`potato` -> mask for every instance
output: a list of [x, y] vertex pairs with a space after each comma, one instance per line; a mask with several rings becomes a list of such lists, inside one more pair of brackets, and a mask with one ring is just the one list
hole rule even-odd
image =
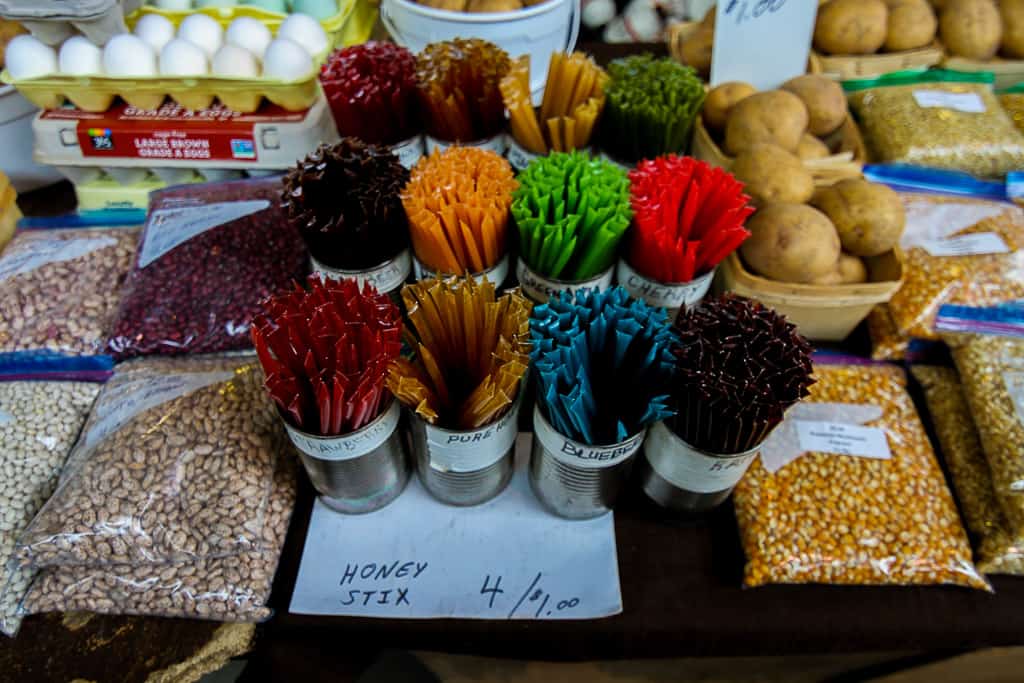
[[942, 12], [939, 23], [940, 36], [950, 54], [976, 60], [989, 60], [996, 54], [1002, 39], [1002, 22], [999, 11], [992, 0], [950, 0]]
[[1024, 0], [1001, 0], [999, 8], [1002, 20], [1002, 30], [1001, 51], [1004, 56], [1017, 59], [1024, 58]]
[[745, 191], [758, 203], [765, 204], [778, 202], [799, 204], [809, 201], [814, 193], [814, 178], [797, 156], [776, 145], [763, 143], [754, 146], [736, 157], [731, 170], [732, 174], [745, 185]]
[[714, 30], [709, 28], [700, 28], [691, 36], [684, 41], [681, 46], [681, 56], [683, 63], [695, 69], [700, 76], [706, 79], [710, 73], [712, 55]]
[[821, 189], [815, 195], [811, 203], [827, 215], [835, 226], [845, 250], [856, 256], [877, 256], [897, 246], [905, 226], [905, 213], [903, 205], [897, 193], [888, 187], [861, 179], [850, 178]]
[[840, 252], [839, 238], [833, 225], [824, 214], [809, 206], [796, 204], [771, 204], [757, 211], [747, 222], [747, 227], [752, 234], [740, 247], [740, 253], [749, 267], [763, 276], [784, 282], [809, 283], [836, 271]]
[[802, 137], [795, 154], [802, 160], [809, 159], [818, 159], [830, 156], [831, 152], [827, 145], [819, 139], [806, 132]]
[[795, 152], [802, 135], [807, 130], [809, 119], [807, 108], [799, 97], [787, 91], [773, 90], [753, 94], [736, 103], [730, 110], [726, 123], [725, 146], [728, 153], [734, 156], [758, 143], [775, 144], [791, 152]]
[[917, 49], [929, 45], [935, 38], [938, 23], [934, 10], [927, 0], [885, 0], [888, 8], [887, 34], [884, 45], [886, 51], [893, 52]]
[[840, 55], [872, 54], [878, 51], [886, 41], [888, 10], [883, 0], [830, 0], [818, 8], [813, 40], [814, 47], [822, 53]]
[[837, 273], [842, 284], [859, 284], [868, 281], [868, 274], [866, 266], [863, 260], [859, 257], [845, 252], [841, 252], [837, 266]]
[[828, 273], [812, 280], [807, 284], [811, 284], [823, 286], [834, 286], [842, 284], [841, 276], [837, 268]]
[[820, 75], [808, 74], [793, 78], [782, 85], [782, 89], [798, 96], [807, 108], [809, 115], [808, 129], [811, 134], [817, 136], [827, 136], [836, 130], [843, 122], [847, 115], [847, 102], [842, 87], [835, 81]]
[[725, 128], [728, 113], [737, 102], [755, 93], [756, 89], [752, 85], [742, 82], [727, 82], [719, 85], [709, 91], [703, 104], [702, 115], [705, 126], [711, 131], [720, 132]]

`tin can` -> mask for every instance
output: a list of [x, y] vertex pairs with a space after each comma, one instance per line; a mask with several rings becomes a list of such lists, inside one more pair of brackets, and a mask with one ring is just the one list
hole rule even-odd
[[599, 291], [605, 291], [611, 287], [614, 273], [614, 265], [595, 277], [580, 281], [571, 281], [548, 278], [538, 274], [527, 266], [521, 258], [517, 261], [516, 272], [522, 291], [528, 298], [536, 303], [546, 303], [552, 296], [557, 296], [563, 291], [571, 294], [584, 289], [595, 289]]
[[[477, 284], [482, 284], [485, 278], [494, 285], [496, 289], [500, 288], [508, 277], [510, 256], [507, 252], [495, 265], [488, 269], [471, 275]], [[433, 272], [414, 255], [413, 264], [414, 280], [419, 281], [436, 277], [437, 273]], [[461, 277], [463, 274], [453, 274], [441, 273], [441, 278], [454, 277]]]
[[679, 310], [700, 303], [707, 294], [711, 286], [717, 267], [705, 274], [687, 283], [665, 283], [650, 279], [634, 270], [625, 259], [620, 259], [616, 271], [616, 280], [633, 298], [641, 300], [653, 307], [665, 307], [670, 319], [674, 320]]
[[396, 156], [403, 167], [409, 169], [413, 168], [424, 154], [425, 147], [424, 140], [422, 135], [416, 135], [408, 139], [394, 144], [390, 146], [392, 151]]
[[372, 268], [361, 270], [349, 270], [336, 268], [322, 264], [311, 256], [311, 265], [314, 273], [337, 280], [344, 279], [355, 279], [361, 288], [367, 283], [371, 284], [378, 292], [390, 295], [394, 299], [399, 298], [399, 290], [408, 278], [412, 268], [412, 259], [410, 250], [406, 248], [393, 258]]
[[450, 430], [433, 426], [417, 415], [411, 414], [412, 447], [420, 480], [429, 493], [441, 502], [456, 506], [469, 506], [481, 504], [495, 497], [505, 489], [512, 476], [520, 397], [518, 395], [510, 410], [497, 421], [476, 430]]
[[693, 447], [680, 438], [662, 421], [650, 427], [641, 468], [641, 485], [647, 496], [663, 507], [677, 512], [698, 513], [712, 509], [725, 501], [757, 455], [759, 446], [745, 452], [733, 454], [714, 454]]
[[619, 443], [609, 445], [593, 446], [579, 443], [557, 432], [535, 406], [533, 417], [533, 437], [530, 465], [530, 480], [533, 491], [542, 504], [557, 516], [570, 519], [587, 519], [599, 516], [611, 510], [628, 480], [637, 454], [644, 442], [645, 432], [641, 432]]
[[401, 410], [399, 402], [392, 399], [390, 405], [373, 422], [354, 432], [339, 436], [318, 436], [296, 429], [285, 421], [286, 429], [315, 488], [326, 505], [339, 512], [357, 514], [370, 512], [388, 505], [403, 491], [408, 481], [410, 468], [408, 454], [399, 429]]

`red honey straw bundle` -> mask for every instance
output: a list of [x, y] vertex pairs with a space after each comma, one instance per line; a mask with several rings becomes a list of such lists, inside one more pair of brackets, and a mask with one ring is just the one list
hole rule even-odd
[[634, 229], [629, 231], [628, 262], [633, 268], [646, 277], [665, 283], [686, 283], [709, 272], [751, 235], [743, 226], [745, 220], [754, 210], [748, 203], [750, 198], [743, 191], [743, 184], [726, 171], [690, 157], [667, 155], [651, 160], [643, 160], [629, 174], [631, 185], [631, 202], [634, 213]]
[[355, 280], [322, 280], [315, 275], [308, 278], [308, 290], [297, 284], [294, 290], [271, 297], [261, 303], [265, 313], [254, 320], [252, 335], [257, 353], [266, 375], [266, 387], [288, 422], [304, 431], [323, 436], [344, 434], [360, 429], [377, 417], [384, 406], [385, 380], [390, 366], [401, 351], [401, 313], [386, 294], [380, 294], [368, 283], [361, 291]]

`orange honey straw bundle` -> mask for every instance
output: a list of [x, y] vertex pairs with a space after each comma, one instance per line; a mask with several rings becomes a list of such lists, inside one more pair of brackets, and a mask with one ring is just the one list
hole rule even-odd
[[530, 152], [542, 154], [552, 151], [569, 151], [587, 146], [604, 105], [604, 87], [609, 77], [589, 56], [578, 52], [570, 54], [555, 52], [551, 57], [542, 104], [538, 115], [532, 104], [529, 80], [529, 56], [519, 57], [499, 86], [509, 115], [512, 133], [517, 142]]
[[408, 218], [412, 244], [417, 259], [429, 269], [446, 274], [478, 273], [495, 266], [505, 254], [507, 232], [512, 193], [518, 186], [509, 162], [493, 151], [455, 146], [421, 159], [413, 169], [408, 183], [402, 193], [402, 201]]

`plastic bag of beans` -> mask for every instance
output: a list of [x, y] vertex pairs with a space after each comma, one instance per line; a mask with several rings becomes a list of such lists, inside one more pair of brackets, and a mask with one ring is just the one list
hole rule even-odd
[[906, 376], [895, 366], [866, 364], [834, 365], [815, 363], [816, 384], [811, 387], [810, 402], [854, 405], [856, 414], [872, 411], [880, 417], [863, 423], [800, 421], [790, 427], [798, 437], [798, 456], [788, 462], [767, 464], [764, 451], [735, 489], [735, 508], [746, 560], [744, 584], [750, 586], [778, 583], [873, 584], [955, 584], [986, 590], [990, 588], [971, 562], [971, 548], [941, 470], [906, 389]]
[[975, 541], [976, 559], [979, 570], [987, 574], [1024, 574], [1024, 540], [1013, 533], [996, 497], [990, 470], [986, 459], [956, 371], [951, 368], [932, 366], [914, 366], [911, 371], [923, 388], [929, 412], [962, 509], [967, 529]]
[[117, 312], [118, 300], [117, 293], [131, 268], [139, 236], [138, 228], [105, 228], [101, 229], [49, 229], [25, 230], [17, 234], [0, 256], [0, 366], [5, 367], [29, 358], [45, 355], [88, 356], [103, 353]]
[[70, 457], [58, 489], [20, 538], [19, 559], [34, 566], [159, 563], [221, 557], [259, 549], [274, 471], [289, 459], [280, 418], [262, 387], [263, 374], [253, 356], [197, 359], [141, 359], [118, 366], [113, 378], [104, 387]]
[[45, 381], [41, 377], [36, 381], [0, 381], [0, 513], [0, 631], [11, 636], [17, 632], [21, 619], [16, 611], [34, 575], [31, 570], [19, 568], [9, 561], [14, 557], [17, 538], [25, 529], [56, 487], [61, 469], [100, 389], [100, 384], [84, 382]]
[[308, 256], [300, 236], [280, 207], [281, 180], [274, 177], [170, 188], [151, 194], [149, 213], [134, 266], [126, 285], [108, 348], [120, 359], [147, 354], [195, 354], [248, 349], [252, 347], [249, 331], [251, 320], [259, 311], [258, 302], [309, 273]]

